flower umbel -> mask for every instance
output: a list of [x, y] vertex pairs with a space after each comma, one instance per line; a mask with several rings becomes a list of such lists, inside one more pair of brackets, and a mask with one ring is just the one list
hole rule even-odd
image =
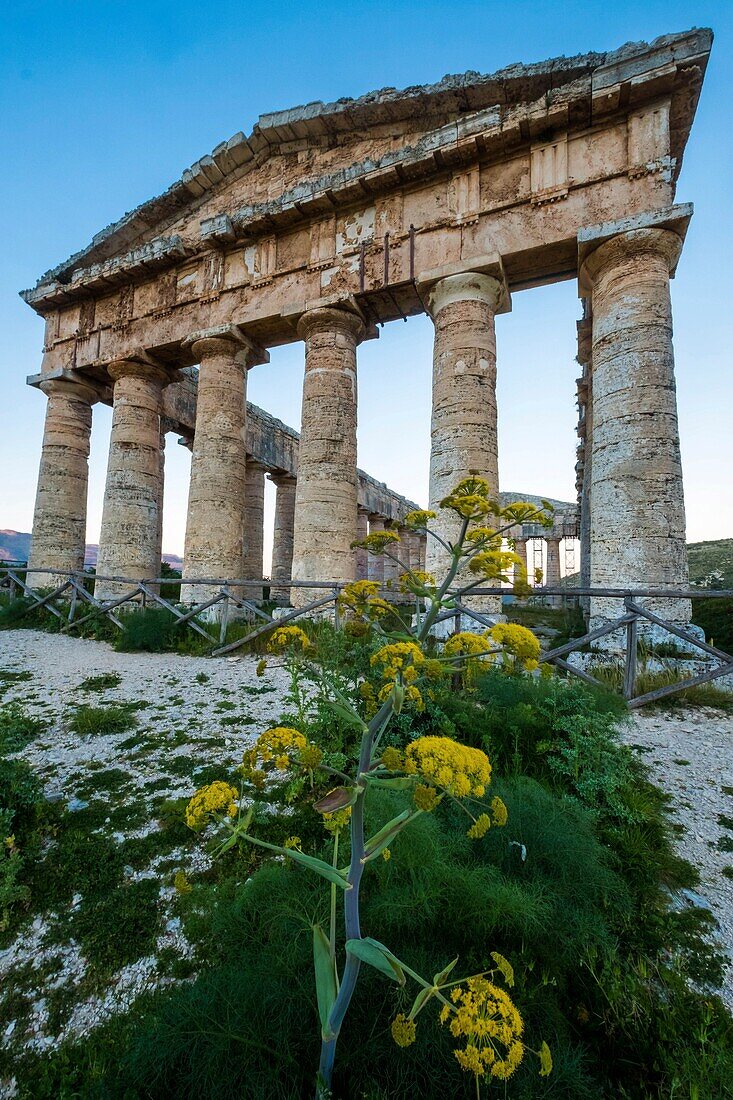
[[237, 813], [238, 790], [224, 781], [216, 781], [199, 789], [190, 799], [185, 812], [186, 823], [191, 829], [198, 830], [202, 828], [210, 817], [220, 815], [233, 816]]

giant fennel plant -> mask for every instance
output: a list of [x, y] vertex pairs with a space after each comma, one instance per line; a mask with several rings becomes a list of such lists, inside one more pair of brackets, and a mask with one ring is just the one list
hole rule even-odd
[[[426, 644], [438, 617], [477, 588], [503, 581], [522, 564], [511, 548], [510, 529], [521, 522], [551, 523], [549, 507], [517, 502], [503, 508], [490, 497], [487, 482], [475, 476], [462, 481], [440, 504], [460, 516], [459, 534], [453, 544], [429, 529], [435, 512], [417, 510], [406, 517], [405, 526], [440, 541], [450, 563], [441, 584], [426, 572], [411, 569], [399, 558], [399, 538], [395, 532], [376, 532], [357, 545], [394, 559], [401, 566], [400, 588], [415, 597], [416, 609], [412, 629], [406, 628], [393, 603], [381, 597], [376, 582], [358, 581], [346, 586], [339, 599], [340, 610], [355, 625], [372, 632], [380, 645], [370, 658], [380, 689], [363, 682], [364, 717], [353, 701], [330, 682], [331, 702], [341, 720], [361, 733], [357, 759], [336, 769], [302, 730], [281, 726], [266, 730], [243, 756], [241, 789], [220, 781], [196, 791], [186, 810], [187, 825], [198, 830], [214, 821], [226, 834], [216, 849], [220, 854], [237, 844], [253, 844], [307, 868], [331, 884], [330, 927], [312, 926], [315, 987], [321, 1030], [321, 1051], [314, 1092], [319, 1100], [330, 1096], [338, 1040], [364, 963], [400, 985], [415, 983], [416, 995], [408, 1013], [400, 1013], [391, 1023], [392, 1038], [402, 1048], [415, 1041], [417, 1017], [432, 1003], [457, 1042], [455, 1056], [460, 1066], [474, 1076], [477, 1096], [483, 1082], [511, 1078], [528, 1050], [522, 1017], [508, 990], [515, 984], [511, 964], [497, 952], [491, 952], [492, 966], [480, 973], [456, 978], [457, 958], [429, 979], [413, 970], [384, 944], [360, 927], [360, 886], [371, 862], [391, 858], [390, 844], [419, 817], [448, 799], [468, 815], [467, 836], [477, 839], [507, 822], [507, 810], [500, 798], [488, 798], [492, 767], [486, 753], [443, 736], [420, 736], [401, 750], [381, 744], [390, 721], [405, 708], [423, 709], [425, 692], [444, 676], [462, 677], [467, 687], [482, 662], [500, 659], [514, 669], [536, 668], [539, 647], [533, 635], [521, 627], [503, 623], [482, 633], [462, 631], [451, 636], [438, 656], [429, 656]], [[273, 782], [304, 779], [320, 770], [339, 783], [312, 805], [333, 838], [331, 862], [303, 852], [299, 837], [292, 836], [280, 847], [251, 833], [257, 805]], [[294, 680], [306, 664], [312, 680], [324, 676], [309, 659], [310, 638], [297, 626], [278, 626], [271, 635], [270, 652], [284, 653]], [[370, 837], [365, 832], [365, 802], [377, 787], [404, 793], [406, 808]], [[346, 828], [351, 836], [349, 865], [339, 865], [339, 837]], [[543, 1077], [553, 1068], [550, 1052], [544, 1040], [536, 1052]], [[341, 951], [337, 937], [339, 901], [345, 937]], [[526, 575], [520, 575], [519, 586], [526, 586]]]

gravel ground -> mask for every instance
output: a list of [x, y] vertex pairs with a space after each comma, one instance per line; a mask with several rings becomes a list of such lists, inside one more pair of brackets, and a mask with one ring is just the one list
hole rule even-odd
[[[688, 894], [687, 901], [710, 909], [717, 923], [716, 940], [726, 955], [733, 959], [733, 715], [708, 708], [699, 708], [672, 712], [646, 711], [636, 714], [622, 734], [624, 740], [641, 752], [655, 782], [671, 796], [669, 810], [673, 820], [681, 826], [676, 845], [680, 854], [699, 869], [701, 880], [698, 894]], [[733, 966], [728, 965], [721, 996], [733, 1012]]]

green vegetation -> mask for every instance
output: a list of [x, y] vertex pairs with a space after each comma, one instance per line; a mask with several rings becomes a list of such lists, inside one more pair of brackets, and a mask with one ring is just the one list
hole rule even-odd
[[717, 647], [728, 653], [733, 654], [733, 599], [723, 598], [710, 598], [706, 599], [693, 599], [693, 622], [704, 629], [706, 640]]
[[689, 571], [691, 583], [711, 588], [733, 589], [733, 538], [688, 544]]
[[115, 673], [103, 673], [86, 678], [79, 686], [79, 691], [92, 692], [100, 692], [118, 687], [122, 681], [121, 676]]
[[70, 729], [82, 737], [94, 736], [98, 735], [102, 736], [125, 733], [135, 727], [137, 723], [132, 711], [135, 707], [115, 705], [98, 707], [84, 704], [77, 708], [70, 722]]
[[38, 736], [45, 730], [46, 725], [42, 720], [34, 718], [28, 715], [20, 704], [16, 702], [0, 705], [0, 754], [7, 754], [17, 752], [29, 742]]

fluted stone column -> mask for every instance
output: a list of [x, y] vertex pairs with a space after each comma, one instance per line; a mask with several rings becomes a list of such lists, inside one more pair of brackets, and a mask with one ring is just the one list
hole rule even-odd
[[[685, 587], [688, 583], [685, 517], [676, 402], [669, 277], [682, 247], [679, 235], [665, 229], [643, 228], [618, 234], [600, 245], [585, 258], [579, 276], [592, 295], [593, 416], [591, 486], [591, 584], [598, 587]], [[662, 616], [678, 623], [690, 622], [690, 601], [648, 600], [648, 606]], [[591, 626], [622, 612], [621, 601], [595, 598], [591, 604]]]
[[271, 599], [286, 606], [290, 601], [291, 588], [283, 583], [291, 579], [293, 546], [296, 482], [295, 478], [284, 474], [271, 474], [270, 479], [276, 486], [277, 491], [276, 496], [271, 577], [272, 582]]
[[[590, 551], [591, 484], [593, 429], [592, 325], [592, 324], [589, 316], [577, 323], [578, 341], [578, 351], [577, 360], [584, 370], [578, 385], [578, 394], [580, 417], [578, 428], [579, 443], [579, 536], [580, 548], [579, 579], [581, 588], [589, 588], [591, 583]], [[590, 597], [580, 596], [579, 604], [587, 621], [590, 613]]]
[[[246, 464], [244, 510], [243, 559], [243, 578], [248, 579], [260, 579], [263, 575], [263, 548], [265, 467], [249, 458]], [[246, 599], [263, 600], [263, 587], [247, 587], [242, 591]]]
[[[183, 574], [184, 582], [197, 578], [235, 579], [243, 576], [243, 522], [245, 503], [246, 456], [245, 449], [246, 423], [246, 372], [249, 367], [264, 360], [261, 350], [245, 339], [224, 333], [201, 333], [191, 339], [192, 351], [199, 364], [196, 422], [191, 468]], [[212, 597], [219, 589], [220, 585], [194, 585], [183, 583], [180, 601], [190, 604], [200, 603]]]
[[95, 597], [110, 601], [133, 587], [132, 583], [103, 580], [104, 576], [121, 576], [134, 582], [158, 576], [159, 507], [161, 496], [160, 444], [162, 391], [171, 379], [166, 371], [146, 363], [125, 360], [111, 363], [107, 370], [113, 381], [113, 415], [97, 567]]
[[[355, 568], [356, 570], [356, 580], [368, 579], [368, 561], [369, 555], [367, 550], [363, 548], [357, 548], [355, 552], [356, 556]], [[356, 541], [362, 541], [368, 536], [368, 514], [366, 510], [358, 507], [357, 516], [357, 526]]]
[[[547, 560], [545, 583], [546, 587], [558, 587], [561, 581], [560, 544], [561, 540], [556, 537], [546, 537], [546, 550]], [[561, 602], [561, 597], [553, 596], [548, 598], [550, 604], [557, 607]]]
[[72, 572], [83, 569], [85, 553], [88, 477], [88, 461], [92, 420], [92, 405], [98, 398], [93, 389], [75, 381], [59, 379], [40, 383], [48, 399], [35, 505], [27, 582], [32, 587], [58, 587], [64, 579], [42, 572], [42, 567]]
[[[368, 579], [382, 584], [384, 580], [384, 557], [381, 555], [377, 555], [369, 553], [367, 563], [368, 575]], [[369, 514], [369, 534], [383, 531], [385, 528], [385, 522], [384, 517], [374, 514]]]
[[[495, 315], [507, 303], [506, 287], [496, 277], [468, 272], [443, 278], [431, 288], [428, 298], [428, 308], [435, 325], [433, 373], [429, 506], [438, 513], [430, 526], [447, 541], [454, 541], [459, 533], [460, 521], [454, 513], [440, 509], [440, 502], [461, 479], [475, 473], [488, 481], [492, 496], [498, 497]], [[427, 568], [440, 582], [447, 568], [448, 555], [435, 539], [429, 539], [427, 549]], [[469, 606], [492, 613], [500, 613], [500, 598], [474, 598]]]
[[[351, 546], [357, 526], [356, 428], [357, 412], [356, 348], [364, 334], [364, 325], [356, 315], [343, 309], [319, 308], [305, 313], [298, 323], [298, 334], [306, 343], [306, 354], [295, 512], [293, 579], [350, 581], [355, 578], [355, 555]], [[324, 594], [326, 590], [293, 588], [291, 602], [300, 607]]]
[[[165, 455], [167, 424], [161, 417], [159, 464], [159, 487], [157, 517], [158, 523], [156, 545], [156, 574], [161, 575], [163, 544], [163, 521], [165, 478]], [[153, 588], [159, 592], [161, 587], [157, 585]]]
[[[382, 555], [383, 565], [383, 580], [385, 585], [391, 584], [391, 594], [390, 599], [395, 599], [398, 594], [398, 580], [399, 576], [402, 571], [397, 561], [393, 557], [402, 557], [403, 550], [401, 542], [399, 543], [392, 543], [387, 546], [387, 553]], [[388, 521], [385, 526], [387, 530], [400, 534], [398, 525], [392, 521]]]

